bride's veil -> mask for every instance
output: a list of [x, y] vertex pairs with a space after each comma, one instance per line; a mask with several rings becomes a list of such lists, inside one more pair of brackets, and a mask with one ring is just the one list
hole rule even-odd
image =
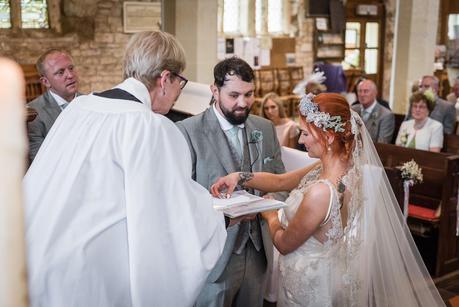
[[331, 251], [331, 288], [334, 306], [445, 306], [424, 264], [402, 215], [381, 162], [371, 139], [365, 127], [357, 113], [351, 111], [351, 120], [354, 136], [354, 146], [352, 156], [352, 166], [343, 181], [351, 195], [348, 205], [348, 221], [344, 231], [344, 239], [334, 246]]

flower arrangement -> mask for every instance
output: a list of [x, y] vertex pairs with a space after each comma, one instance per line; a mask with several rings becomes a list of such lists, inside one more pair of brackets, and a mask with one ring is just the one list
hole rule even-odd
[[406, 147], [409, 135], [408, 131], [406, 129], [402, 131], [400, 135], [400, 145]]
[[259, 130], [253, 130], [250, 135], [250, 143], [257, 143], [262, 141], [263, 139], [263, 135], [261, 131]]
[[435, 102], [435, 95], [433, 91], [429, 88], [430, 89], [425, 90], [423, 94], [424, 94], [425, 98], [430, 102], [432, 103]]
[[416, 162], [412, 159], [411, 161], [406, 162], [401, 166], [397, 167], [401, 172], [401, 176], [404, 181], [410, 181], [412, 182], [411, 186], [413, 184], [420, 183], [423, 181], [423, 177], [422, 170]]

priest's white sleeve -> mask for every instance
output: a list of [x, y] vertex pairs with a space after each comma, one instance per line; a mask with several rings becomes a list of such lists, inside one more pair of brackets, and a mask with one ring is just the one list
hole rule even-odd
[[191, 179], [191, 164], [189, 150], [185, 140], [173, 123], [161, 116], [153, 115], [144, 124], [139, 122], [132, 123], [132, 130], [142, 129], [131, 133], [137, 138], [126, 137], [121, 148], [125, 148], [122, 157], [125, 173], [125, 184], [127, 227], [129, 248], [131, 288], [133, 306], [185, 306], [193, 304], [208, 274], [215, 264], [223, 249], [226, 237], [223, 216], [212, 208], [210, 193]]

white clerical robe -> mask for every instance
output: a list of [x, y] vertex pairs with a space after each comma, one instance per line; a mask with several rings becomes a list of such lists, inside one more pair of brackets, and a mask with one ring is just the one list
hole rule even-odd
[[93, 95], [79, 96], [61, 114], [50, 131], [24, 179], [29, 286], [31, 306], [59, 307], [64, 306], [192, 306], [204, 282], [223, 250], [226, 234], [223, 216], [212, 208], [210, 193], [191, 179], [191, 165], [189, 149], [183, 136], [173, 123], [163, 116], [153, 113], [149, 94], [145, 85], [130, 77], [117, 87], [126, 90], [142, 102], [104, 98]]

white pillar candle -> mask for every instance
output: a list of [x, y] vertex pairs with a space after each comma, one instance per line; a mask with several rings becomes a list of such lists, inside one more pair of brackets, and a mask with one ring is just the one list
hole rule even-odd
[[25, 110], [25, 83], [21, 68], [11, 60], [0, 58], [0, 252], [0, 306], [15, 306], [22, 307], [28, 305], [27, 294], [27, 286], [24, 225], [24, 217], [22, 204], [21, 189], [22, 178], [24, 174], [26, 157]]

